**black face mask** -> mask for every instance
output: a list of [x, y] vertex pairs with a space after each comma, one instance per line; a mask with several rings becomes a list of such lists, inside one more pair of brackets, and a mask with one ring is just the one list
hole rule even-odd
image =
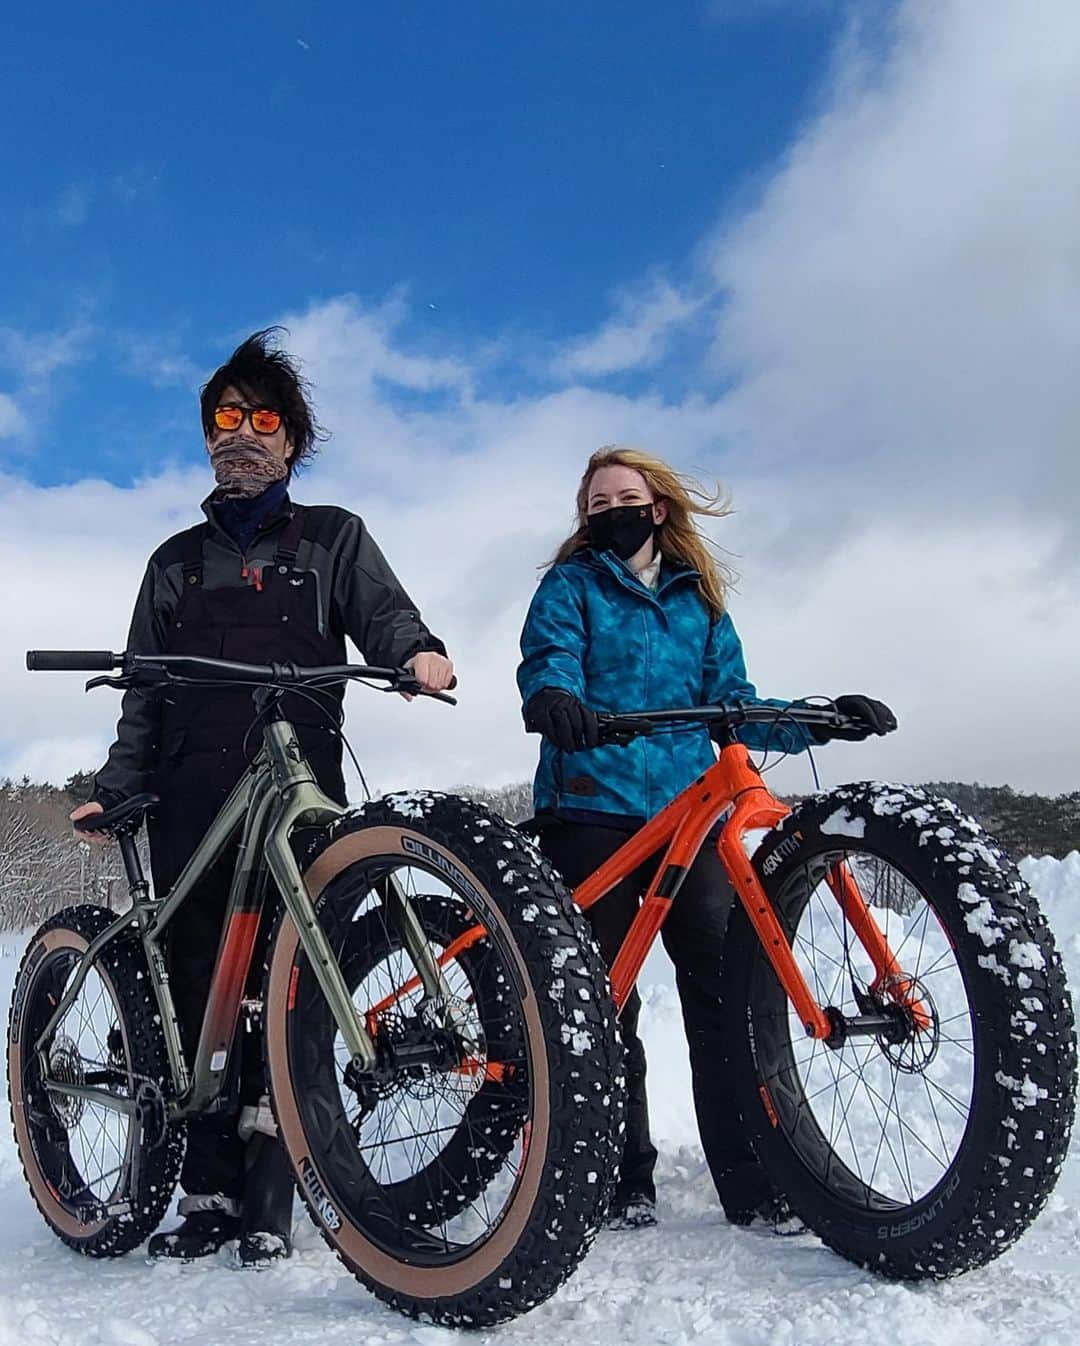
[[587, 516], [588, 537], [591, 546], [599, 551], [609, 550], [625, 562], [636, 554], [655, 533], [652, 504], [613, 507]]

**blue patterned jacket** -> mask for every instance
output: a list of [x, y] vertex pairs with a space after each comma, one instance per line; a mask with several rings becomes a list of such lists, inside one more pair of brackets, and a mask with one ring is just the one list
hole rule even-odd
[[[564, 688], [596, 711], [628, 712], [695, 705], [751, 702], [785, 708], [790, 702], [760, 698], [747, 676], [741, 643], [728, 613], [713, 620], [698, 591], [699, 572], [663, 561], [657, 591], [650, 591], [614, 553], [585, 549], [545, 573], [531, 604], [521, 636], [522, 661], [516, 675], [523, 704], [544, 687]], [[605, 745], [591, 751], [564, 754], [543, 739], [534, 784], [535, 811], [592, 812], [645, 819], [653, 815], [713, 763], [715, 754], [706, 729], [695, 726], [639, 738], [627, 746]], [[801, 753], [808, 744], [799, 726], [780, 724], [743, 727], [738, 737], [752, 748]]]

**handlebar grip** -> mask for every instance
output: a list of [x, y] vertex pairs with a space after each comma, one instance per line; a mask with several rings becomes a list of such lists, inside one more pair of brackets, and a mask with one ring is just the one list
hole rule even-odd
[[29, 671], [109, 671], [122, 666], [122, 658], [109, 651], [45, 650], [31, 650], [26, 652], [26, 666]]

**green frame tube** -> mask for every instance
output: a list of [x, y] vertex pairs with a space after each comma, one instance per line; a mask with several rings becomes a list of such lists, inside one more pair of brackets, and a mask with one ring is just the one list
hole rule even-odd
[[[263, 897], [258, 888], [264, 858], [352, 1059], [361, 1072], [375, 1068], [376, 1053], [321, 926], [288, 839], [295, 825], [329, 825], [347, 811], [320, 790], [290, 722], [281, 719], [264, 725], [264, 748], [239, 780], [165, 898], [139, 901], [90, 943], [71, 982], [33, 1047], [39, 1054], [76, 998], [102, 950], [132, 925], [138, 926], [162, 1023], [174, 1092], [168, 1103], [169, 1120], [208, 1112], [219, 1099], [228, 1075], [228, 1063], [212, 1040], [209, 1015], [230, 920], [243, 910], [262, 920]], [[185, 1058], [162, 946], [165, 930], [239, 831], [240, 837], [213, 981], [194, 1063], [190, 1068]], [[389, 907], [428, 997], [446, 996], [446, 984], [407, 896], [391, 875], [394, 900]], [[80, 1096], [124, 1113], [132, 1113], [132, 1101], [95, 1088], [50, 1080], [45, 1069], [43, 1081], [48, 1089]], [[225, 1056], [236, 1043], [234, 1033]]]

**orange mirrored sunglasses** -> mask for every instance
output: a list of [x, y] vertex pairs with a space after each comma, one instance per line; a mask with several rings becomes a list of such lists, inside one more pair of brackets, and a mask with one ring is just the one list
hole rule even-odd
[[234, 431], [240, 428], [246, 415], [250, 420], [251, 428], [259, 434], [271, 434], [277, 431], [282, 422], [282, 416], [278, 411], [268, 408], [248, 408], [235, 405], [222, 405], [217, 407], [214, 413], [214, 423], [219, 430]]

